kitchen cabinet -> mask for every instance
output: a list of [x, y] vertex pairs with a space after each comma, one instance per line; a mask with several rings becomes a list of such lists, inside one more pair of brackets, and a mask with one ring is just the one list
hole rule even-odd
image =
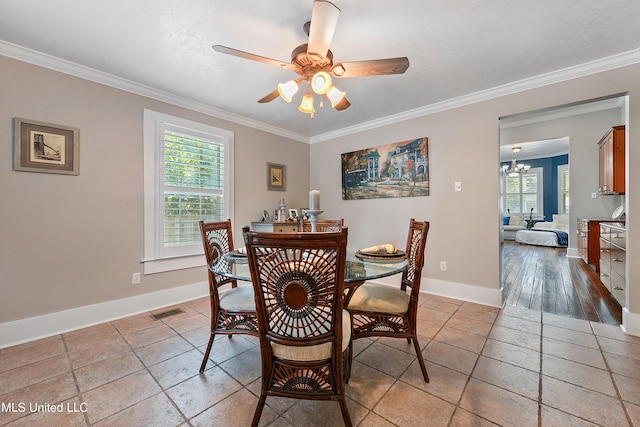
[[600, 236], [599, 243], [600, 249], [599, 272], [601, 281], [623, 308], [625, 306], [626, 272], [626, 229], [623, 223], [600, 224]]
[[615, 126], [608, 131], [598, 143], [599, 149], [599, 186], [598, 191], [600, 195], [625, 194], [625, 126]]

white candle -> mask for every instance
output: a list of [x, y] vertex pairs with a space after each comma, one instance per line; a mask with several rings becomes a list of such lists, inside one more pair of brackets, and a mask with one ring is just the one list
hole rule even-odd
[[320, 208], [320, 192], [317, 190], [313, 190], [309, 192], [309, 209], [312, 211], [321, 209]]

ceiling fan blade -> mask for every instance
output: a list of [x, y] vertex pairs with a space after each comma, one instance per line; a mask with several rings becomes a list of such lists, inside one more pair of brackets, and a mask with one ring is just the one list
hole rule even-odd
[[321, 61], [325, 58], [335, 31], [340, 11], [335, 5], [328, 1], [322, 0], [314, 0], [311, 21], [309, 32], [309, 39], [307, 53], [311, 58], [317, 61]]
[[278, 89], [275, 89], [274, 91], [265, 96], [259, 100], [258, 99], [258, 103], [267, 103], [273, 100], [279, 96], [279, 92]]
[[253, 54], [235, 49], [220, 45], [212, 46], [215, 51], [221, 53], [246, 59], [269, 64], [278, 66], [284, 68], [288, 69], [292, 69], [292, 64], [269, 58]]
[[396, 74], [402, 74], [409, 68], [409, 61], [407, 57], [401, 57], [399, 58], [393, 58], [361, 61], [340, 63], [335, 66], [332, 71], [335, 76], [340, 77], [355, 77]]

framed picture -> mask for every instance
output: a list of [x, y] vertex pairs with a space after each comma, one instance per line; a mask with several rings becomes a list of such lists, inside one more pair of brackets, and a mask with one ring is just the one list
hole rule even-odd
[[286, 191], [286, 166], [284, 165], [272, 163], [267, 163], [267, 190]]
[[77, 175], [79, 174], [79, 129], [18, 118], [14, 118], [14, 155], [13, 170], [21, 171]]
[[299, 219], [298, 213], [297, 209], [289, 209], [289, 219], [296, 221]]

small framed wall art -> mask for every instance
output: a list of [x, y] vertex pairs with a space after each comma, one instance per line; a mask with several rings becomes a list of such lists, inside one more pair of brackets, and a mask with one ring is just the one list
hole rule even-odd
[[14, 118], [14, 155], [13, 170], [20, 171], [75, 175], [79, 175], [79, 129], [18, 118]]
[[267, 190], [286, 191], [286, 166], [281, 164], [267, 163]]

